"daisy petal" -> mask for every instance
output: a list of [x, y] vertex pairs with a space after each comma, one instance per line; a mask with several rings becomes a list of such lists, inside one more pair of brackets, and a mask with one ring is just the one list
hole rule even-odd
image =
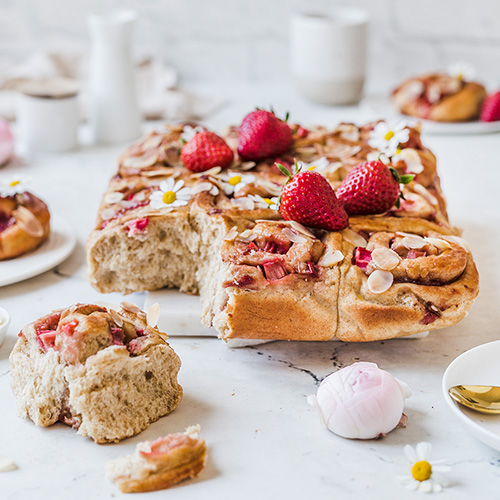
[[427, 442], [421, 442], [416, 445], [416, 453], [419, 461], [420, 460], [428, 460], [430, 456], [432, 448], [431, 444]]
[[405, 455], [411, 463], [414, 463], [418, 461], [418, 458], [416, 453], [413, 447], [409, 445], [405, 445], [404, 450]]
[[431, 493], [433, 489], [433, 486], [431, 481], [429, 480], [425, 481], [422, 481], [419, 486], [418, 488], [419, 490], [420, 491], [424, 493]]

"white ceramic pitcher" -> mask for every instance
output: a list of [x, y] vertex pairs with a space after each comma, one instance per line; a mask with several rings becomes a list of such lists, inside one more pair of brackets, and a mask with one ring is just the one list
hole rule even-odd
[[131, 10], [120, 10], [102, 14], [89, 14], [88, 21], [91, 38], [90, 111], [89, 117], [91, 122], [94, 140], [98, 143], [111, 143], [131, 141], [137, 138], [140, 134], [140, 118], [131, 51], [131, 42], [133, 26], [137, 18], [136, 12]]

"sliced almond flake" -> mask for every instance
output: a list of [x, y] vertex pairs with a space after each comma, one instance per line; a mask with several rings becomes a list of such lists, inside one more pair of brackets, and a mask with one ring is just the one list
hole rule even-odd
[[238, 233], [237, 227], [235, 226], [233, 226], [228, 232], [223, 239], [226, 241], [232, 241], [237, 237]]
[[194, 174], [191, 175], [192, 178], [198, 178], [204, 176], [213, 176], [217, 175], [222, 171], [221, 167], [217, 166], [205, 171]]
[[376, 270], [372, 272], [368, 278], [367, 283], [368, 288], [371, 292], [376, 294], [385, 292], [390, 288], [393, 283], [393, 276], [391, 272], [383, 270]]
[[242, 162], [239, 168], [244, 171], [246, 171], [250, 170], [256, 166], [256, 163], [253, 161], [248, 161], [246, 162]]
[[191, 188], [191, 194], [194, 195], [198, 194], [202, 192], [209, 191], [213, 188], [213, 184], [209, 182], [202, 182], [198, 184]]
[[341, 251], [337, 250], [334, 251], [328, 250], [323, 254], [317, 265], [324, 267], [332, 267], [338, 263], [343, 261], [345, 257]]
[[432, 237], [425, 237], [426, 241], [440, 250], [444, 250], [451, 249], [452, 245], [447, 241], [446, 240]]
[[126, 301], [122, 301], [120, 304], [123, 309], [133, 313], [137, 314], [142, 311], [141, 310], [138, 306], [132, 303]]
[[38, 238], [44, 236], [44, 230], [42, 225], [32, 212], [25, 207], [20, 204], [16, 209], [12, 211], [12, 214], [15, 218], [18, 225], [27, 233], [31, 236]]
[[371, 254], [372, 261], [376, 267], [383, 270], [390, 271], [396, 267], [400, 263], [401, 259], [397, 253], [391, 249], [384, 247], [374, 249]]
[[294, 243], [304, 243], [308, 241], [308, 239], [303, 236], [302, 236], [295, 231], [289, 227], [285, 227], [282, 232], [288, 239]]
[[326, 170], [329, 173], [333, 173], [343, 166], [342, 162], [337, 161], [335, 162], [331, 162]]
[[122, 327], [124, 322], [122, 317], [120, 316], [116, 310], [112, 309], [108, 309], [111, 316], [114, 322], [120, 327]]
[[427, 244], [426, 243], [425, 239], [419, 236], [415, 235], [411, 236], [405, 236], [402, 240], [402, 244], [408, 249], [419, 249], [425, 246]]
[[172, 167], [165, 167], [161, 168], [158, 168], [154, 170], [145, 171], [140, 174], [150, 178], [155, 177], [162, 177], [170, 175], [172, 172]]
[[241, 197], [243, 198], [235, 198], [231, 199], [231, 204], [241, 210], [253, 210], [255, 206], [255, 204], [252, 199], [245, 197]]
[[236, 238], [236, 240], [243, 242], [248, 242], [248, 243], [256, 239], [258, 235], [250, 230], [248, 229], [239, 234]]
[[313, 146], [303, 146], [305, 147], [300, 147], [295, 150], [297, 153], [302, 154], [314, 153], [316, 152], [316, 148]]
[[134, 201], [144, 201], [146, 198], [146, 193], [143, 191], [139, 191], [141, 192], [136, 193], [134, 197]]
[[159, 319], [160, 315], [161, 307], [158, 303], [154, 303], [149, 307], [146, 315], [147, 319], [147, 325], [153, 328], [157, 326]]
[[6, 472], [10, 471], [15, 470], [18, 468], [14, 461], [10, 458], [2, 455], [0, 455], [0, 472]]
[[356, 232], [349, 228], [347, 228], [343, 230], [342, 229], [341, 234], [342, 234], [344, 239], [355, 246], [358, 247], [366, 248], [368, 241]]
[[418, 194], [419, 194], [424, 198], [431, 204], [434, 206], [438, 206], [438, 201], [425, 187], [420, 184], [415, 184], [413, 187], [414, 191]]
[[282, 186], [278, 185], [273, 182], [261, 179], [257, 179], [255, 183], [257, 186], [261, 187], [269, 194], [273, 196], [278, 196], [281, 194]]
[[154, 134], [156, 135], [153, 135], [147, 139], [145, 141], [142, 146], [142, 148], [146, 150], [148, 149], [152, 149], [158, 147], [161, 143], [163, 139], [163, 135]]
[[123, 199], [124, 194], [120, 192], [110, 192], [105, 195], [104, 200], [106, 203], [111, 204], [117, 203]]
[[471, 249], [469, 243], [464, 239], [460, 237], [456, 236], [447, 236], [447, 240], [448, 239], [457, 244], [463, 248], [469, 253], [471, 253]]
[[338, 158], [342, 160], [344, 160], [354, 156], [359, 153], [362, 149], [361, 146], [354, 146], [340, 153], [339, 154]]
[[115, 216], [116, 212], [114, 209], [111, 208], [107, 208], [103, 210], [102, 211], [100, 215], [103, 221], [104, 220], [108, 220]]
[[416, 236], [415, 233], [410, 233], [399, 231], [398, 230], [395, 234], [398, 236], [402, 236], [404, 237], [406, 236], [411, 237]]
[[294, 229], [300, 233], [306, 236], [316, 239], [316, 236], [304, 226], [296, 221], [288, 221], [288, 224]]
[[404, 160], [407, 166], [407, 172], [411, 174], [419, 174], [423, 172], [424, 168], [422, 164], [421, 159], [418, 153], [415, 149], [409, 148], [404, 148], [398, 156], [403, 160]]
[[123, 160], [122, 163], [123, 166], [129, 168], [146, 168], [154, 165], [158, 160], [158, 153], [153, 154], [147, 153], [143, 155], [138, 157], [128, 157]]

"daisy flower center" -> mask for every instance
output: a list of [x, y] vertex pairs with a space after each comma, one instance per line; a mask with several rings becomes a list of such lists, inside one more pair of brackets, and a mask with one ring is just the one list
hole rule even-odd
[[176, 201], [177, 197], [175, 192], [173, 191], [167, 191], [163, 194], [163, 198], [162, 199], [165, 204], [171, 204]]
[[394, 131], [391, 130], [389, 131], [385, 134], [384, 139], [387, 141], [391, 140], [394, 136], [395, 135]]
[[413, 477], [417, 481], [422, 482], [430, 479], [432, 475], [432, 467], [429, 462], [424, 460], [415, 463], [412, 468], [411, 472]]
[[268, 198], [264, 198], [264, 200], [270, 207], [273, 203], [273, 201], [272, 200]]
[[235, 186], [240, 183], [242, 179], [241, 176], [237, 175], [236, 175], [232, 177], [228, 180], [228, 182], [230, 185]]
[[15, 180], [11, 182], [10, 182], [9, 186], [12, 187], [14, 187], [20, 184], [20, 181], [19, 180]]
[[307, 171], [314, 171], [316, 168], [316, 166], [314, 165], [309, 167], [308, 166]]

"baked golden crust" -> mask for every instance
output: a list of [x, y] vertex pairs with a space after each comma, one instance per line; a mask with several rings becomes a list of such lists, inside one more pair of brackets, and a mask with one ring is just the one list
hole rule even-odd
[[[258, 162], [242, 162], [236, 154], [234, 164], [222, 172], [217, 168], [194, 175], [183, 167], [180, 158], [182, 126], [170, 126], [162, 133], [155, 132], [136, 144], [121, 158], [119, 170], [103, 199], [96, 227], [88, 240], [89, 281], [101, 291], [130, 291], [175, 287], [185, 292], [201, 294], [204, 325], [215, 326], [222, 338], [326, 340], [336, 337], [354, 340], [371, 340], [406, 335], [431, 328], [421, 322], [423, 314], [430, 315], [437, 296], [442, 293], [447, 299], [438, 303], [446, 309], [432, 320], [433, 328], [449, 325], [461, 319], [477, 294], [477, 273], [469, 253], [459, 249], [439, 257], [438, 262], [453, 269], [453, 283], [461, 285], [467, 275], [470, 292], [456, 297], [451, 281], [438, 282], [447, 272], [438, 275], [430, 254], [424, 259], [417, 255], [411, 263], [402, 249], [402, 262], [391, 275], [394, 283], [388, 290], [375, 294], [366, 288], [367, 274], [353, 263], [355, 249], [378, 233], [406, 233], [440, 239], [459, 235], [460, 231], [450, 224], [436, 169], [436, 158], [421, 142], [418, 128], [408, 128], [408, 139], [391, 164], [402, 174], [414, 173], [414, 181], [404, 187], [404, 201], [383, 215], [350, 217], [350, 232], [309, 231], [297, 224], [282, 221], [275, 205], [285, 177], [274, 164], [274, 159]], [[295, 158], [303, 163], [303, 169], [318, 169], [335, 189], [352, 168], [374, 154], [371, 137], [376, 124], [370, 123], [360, 127], [345, 122], [332, 131], [316, 126], [300, 135], [296, 126], [291, 152], [278, 160], [289, 169]], [[187, 205], [172, 210], [154, 209], [149, 202], [164, 181], [172, 180], [190, 188], [193, 195]], [[223, 137], [236, 150], [239, 130], [231, 126]], [[427, 275], [427, 283], [403, 283]]]
[[5, 220], [5, 229], [0, 231], [0, 260], [8, 259], [17, 257], [37, 248], [41, 243], [47, 239], [50, 231], [50, 215], [46, 204], [31, 193], [26, 192], [10, 197], [0, 197], [0, 217]]
[[468, 82], [443, 74], [432, 74], [407, 80], [392, 92], [392, 100], [400, 112], [407, 115], [439, 122], [461, 122], [474, 120], [479, 118], [482, 105], [486, 96], [486, 91], [483, 85], [476, 82]]

